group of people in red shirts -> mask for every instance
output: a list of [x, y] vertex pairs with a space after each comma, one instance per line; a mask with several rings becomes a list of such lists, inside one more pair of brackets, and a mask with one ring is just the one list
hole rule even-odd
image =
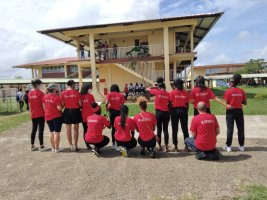
[[[33, 88], [29, 93], [29, 101], [32, 120], [31, 149], [33, 151], [38, 149], [34, 144], [35, 137], [38, 127], [39, 129], [40, 150], [47, 150], [43, 143], [44, 122], [46, 121], [50, 131], [50, 140], [52, 148], [52, 152], [60, 152], [59, 146], [62, 123], [66, 123], [66, 128], [67, 136], [71, 151], [79, 151], [78, 145], [79, 131], [79, 123], [82, 123], [84, 135], [83, 136], [87, 148], [92, 150], [96, 156], [101, 156], [100, 149], [110, 142], [110, 138], [102, 134], [104, 128], [111, 128], [112, 144], [112, 148], [121, 151], [122, 156], [128, 156], [128, 150], [135, 148], [138, 142], [141, 147], [141, 155], [148, 155], [153, 158], [155, 157], [155, 147], [158, 142], [158, 151], [162, 151], [161, 136], [163, 130], [164, 136], [165, 152], [169, 151], [169, 137], [168, 128], [169, 122], [171, 119], [173, 146], [174, 144], [174, 151], [178, 151], [178, 124], [180, 120], [184, 137], [185, 151], [192, 150], [196, 152], [196, 158], [201, 159], [209, 158], [218, 159], [219, 153], [216, 148], [216, 137], [220, 132], [219, 125], [215, 116], [211, 114], [210, 103], [211, 98], [226, 106], [227, 136], [226, 146], [223, 149], [227, 151], [232, 151], [231, 147], [233, 134], [234, 121], [236, 121], [238, 132], [238, 140], [240, 145], [239, 150], [244, 152], [244, 118], [242, 108], [242, 104], [246, 104], [246, 96], [243, 90], [237, 87], [242, 77], [238, 74], [234, 74], [230, 84], [230, 88], [225, 91], [224, 97], [224, 101], [215, 96], [211, 89], [205, 86], [205, 82], [204, 77], [200, 76], [196, 77], [196, 87], [192, 89], [190, 93], [183, 88], [184, 82], [178, 78], [174, 81], [175, 90], [167, 92], [163, 78], [158, 78], [156, 87], [148, 88], [149, 93], [155, 96], [155, 114], [146, 111], [148, 101], [145, 97], [139, 96], [136, 103], [139, 105], [140, 112], [132, 118], [128, 116], [129, 112], [129, 108], [125, 103], [125, 97], [120, 91], [117, 84], [113, 84], [110, 89], [110, 93], [106, 97], [106, 109], [109, 114], [109, 118], [105, 115], [101, 116], [101, 108], [95, 101], [94, 96], [90, 93], [91, 87], [88, 83], [84, 83], [80, 91], [75, 90], [75, 83], [72, 79], [67, 82], [67, 89], [59, 95], [57, 85], [52, 83], [47, 86], [47, 95], [40, 91], [41, 80], [37, 79], [32, 81]], [[189, 139], [188, 122], [188, 115], [189, 103], [194, 104], [194, 117], [191, 122], [190, 131], [193, 137]], [[135, 130], [139, 132], [138, 140], [135, 139]], [[74, 133], [74, 144], [72, 138], [72, 125]], [[157, 134], [154, 133], [157, 127]]]

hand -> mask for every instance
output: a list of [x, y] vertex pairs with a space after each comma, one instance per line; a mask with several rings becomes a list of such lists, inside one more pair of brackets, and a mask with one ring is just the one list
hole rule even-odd
[[231, 105], [227, 104], [226, 108], [229, 109], [233, 109], [233, 107]]
[[160, 140], [158, 136], [156, 135], [155, 134], [156, 141], [159, 142]]

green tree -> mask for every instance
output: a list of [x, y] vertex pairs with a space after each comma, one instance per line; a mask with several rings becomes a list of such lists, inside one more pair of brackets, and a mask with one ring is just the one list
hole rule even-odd
[[236, 72], [243, 74], [246, 74], [261, 73], [265, 71], [266, 65], [265, 67], [266, 63], [265, 64], [264, 59], [250, 59], [250, 61], [248, 61], [243, 69]]

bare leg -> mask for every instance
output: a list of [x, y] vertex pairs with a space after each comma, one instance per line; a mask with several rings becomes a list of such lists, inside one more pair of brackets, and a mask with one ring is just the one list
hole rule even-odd
[[66, 129], [68, 141], [71, 146], [72, 144], [72, 139], [71, 128], [71, 124], [66, 124]]
[[54, 135], [51, 131], [50, 138], [50, 140], [52, 148], [55, 149], [55, 143], [54, 139]]
[[79, 135], [79, 124], [74, 124], [74, 140], [75, 146], [77, 146]]
[[60, 133], [56, 132], [54, 135], [54, 137], [55, 149], [59, 149], [60, 135]]

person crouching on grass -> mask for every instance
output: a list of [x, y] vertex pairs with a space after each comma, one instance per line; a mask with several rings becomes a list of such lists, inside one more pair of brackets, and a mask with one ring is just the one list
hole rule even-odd
[[138, 142], [141, 147], [141, 155], [145, 155], [146, 153], [145, 148], [147, 148], [149, 155], [151, 158], [155, 158], [155, 153], [154, 149], [156, 145], [156, 140], [159, 140], [157, 136], [157, 135], [154, 134], [155, 128], [157, 123], [156, 118], [154, 114], [146, 111], [147, 107], [147, 104], [148, 100], [144, 97], [140, 96], [142, 97], [138, 97], [137, 102], [141, 111], [140, 113], [134, 116], [134, 120], [136, 125], [136, 128], [139, 133], [139, 135]]
[[107, 136], [102, 135], [102, 132], [105, 127], [110, 128], [111, 128], [109, 120], [108, 121], [107, 117], [101, 116], [101, 108], [97, 103], [93, 103], [92, 106], [92, 111], [95, 113], [92, 115], [88, 116], [87, 121], [87, 125], [88, 127], [87, 132], [85, 135], [85, 141], [93, 147], [92, 151], [96, 156], [100, 156], [100, 149], [108, 144], [110, 140]]
[[48, 94], [46, 94], [43, 98], [43, 106], [45, 113], [45, 119], [48, 125], [51, 134], [50, 136], [50, 140], [52, 148], [52, 152], [58, 153], [60, 151], [59, 147], [60, 139], [60, 135], [62, 124], [62, 117], [61, 113], [62, 109], [62, 103], [60, 98], [57, 94], [58, 90], [58, 86], [56, 84], [52, 83], [50, 84], [49, 84], [47, 88]]
[[120, 111], [120, 116], [116, 117], [114, 124], [115, 130], [116, 130], [115, 135], [115, 139], [118, 146], [122, 146], [121, 152], [123, 157], [128, 157], [128, 150], [136, 147], [137, 143], [136, 139], [134, 137], [135, 124], [133, 119], [129, 118], [128, 115], [129, 110], [127, 106], [126, 105], [122, 105]]

